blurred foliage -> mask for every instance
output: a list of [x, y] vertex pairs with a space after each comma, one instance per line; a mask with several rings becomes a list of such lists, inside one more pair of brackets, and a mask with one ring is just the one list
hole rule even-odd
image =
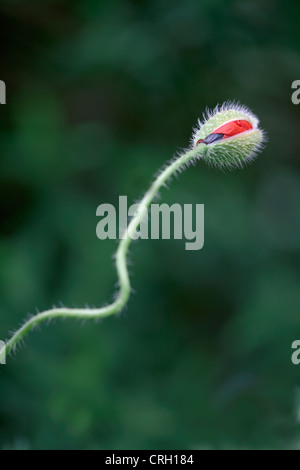
[[131, 250], [133, 295], [124, 314], [95, 324], [61, 320], [29, 335], [24, 348], [0, 370], [0, 448], [33, 449], [91, 449], [298, 448], [300, 443], [299, 422], [299, 368], [291, 363], [291, 342], [300, 338], [300, 185], [299, 142], [300, 108], [291, 103], [291, 83], [300, 75], [300, 2], [296, 0], [201, 0], [144, 0], [56, 0], [0, 0], [1, 78], [7, 85], [7, 105], [0, 108], [0, 201], [1, 217], [0, 258], [0, 336], [3, 340], [26, 316], [60, 301], [69, 306], [100, 305], [112, 298], [116, 277], [112, 257], [117, 242], [96, 239], [96, 207], [103, 202], [117, 204], [119, 195], [127, 195], [132, 202], [142, 195], [155, 171], [179, 149], [187, 146], [193, 126], [204, 110], [228, 99], [239, 100], [257, 112], [270, 139], [267, 148], [255, 163], [243, 171], [222, 174], [200, 164], [184, 173], [162, 196], [164, 203], [205, 203], [205, 247], [200, 251], [185, 251], [183, 240], [136, 241]]

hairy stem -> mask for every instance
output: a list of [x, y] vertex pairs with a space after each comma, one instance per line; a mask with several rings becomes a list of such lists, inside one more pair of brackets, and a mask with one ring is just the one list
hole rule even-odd
[[61, 317], [76, 318], [82, 319], [103, 318], [116, 314], [126, 305], [130, 295], [130, 281], [127, 266], [127, 252], [133, 238], [136, 233], [139, 226], [146, 214], [151, 203], [162, 187], [166, 184], [170, 177], [183, 168], [196, 157], [198, 157], [206, 151], [206, 144], [199, 144], [197, 147], [190, 150], [180, 156], [163, 169], [154, 181], [140, 202], [137, 210], [134, 216], [131, 220], [119, 244], [116, 254], [116, 268], [118, 276], [120, 288], [116, 298], [111, 304], [100, 308], [86, 308], [82, 309], [72, 308], [55, 308], [41, 312], [27, 320], [13, 335], [6, 343], [5, 347], [0, 352], [0, 362], [11, 352], [30, 330], [43, 321]]

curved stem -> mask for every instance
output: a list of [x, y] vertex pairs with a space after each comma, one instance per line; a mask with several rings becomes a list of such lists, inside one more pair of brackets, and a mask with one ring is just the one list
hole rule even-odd
[[151, 203], [162, 187], [165, 186], [169, 178], [191, 161], [197, 157], [200, 157], [206, 149], [206, 144], [199, 144], [197, 147], [190, 150], [180, 156], [163, 169], [154, 181], [140, 202], [136, 213], [130, 222], [119, 244], [116, 254], [116, 268], [119, 281], [120, 289], [116, 298], [111, 304], [100, 308], [86, 308], [82, 309], [72, 308], [56, 308], [44, 311], [32, 317], [21, 326], [6, 343], [5, 347], [0, 352], [0, 363], [4, 359], [6, 354], [9, 354], [31, 329], [42, 322], [53, 318], [64, 317], [88, 319], [93, 318], [104, 318], [115, 314], [121, 310], [126, 304], [130, 295], [130, 281], [127, 266], [127, 252], [133, 238]]

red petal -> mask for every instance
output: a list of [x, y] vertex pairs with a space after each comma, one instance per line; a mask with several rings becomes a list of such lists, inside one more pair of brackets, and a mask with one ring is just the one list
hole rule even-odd
[[223, 140], [224, 139], [228, 138], [253, 128], [252, 124], [249, 122], [245, 120], [235, 120], [227, 123], [219, 127], [219, 128], [212, 132], [213, 133], [224, 134]]

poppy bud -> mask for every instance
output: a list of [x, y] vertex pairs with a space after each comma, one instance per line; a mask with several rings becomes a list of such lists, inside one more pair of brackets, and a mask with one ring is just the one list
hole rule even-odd
[[201, 157], [208, 163], [221, 168], [226, 168], [233, 169], [237, 167], [241, 168], [247, 163], [253, 160], [263, 145], [265, 138], [265, 134], [258, 126], [259, 120], [248, 108], [237, 103], [227, 102], [220, 107], [218, 105], [211, 113], [209, 110], [204, 118], [203, 122], [199, 121], [199, 126], [195, 131], [193, 137], [193, 146], [196, 147], [200, 144], [206, 144], [206, 147]]

